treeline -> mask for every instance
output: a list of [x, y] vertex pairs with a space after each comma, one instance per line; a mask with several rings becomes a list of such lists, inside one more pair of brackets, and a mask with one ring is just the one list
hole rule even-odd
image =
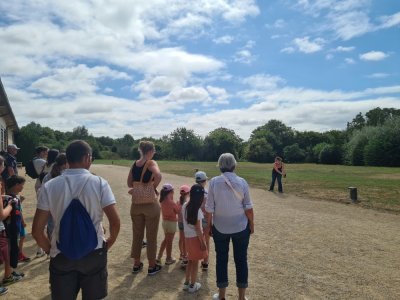
[[[240, 160], [255, 162], [272, 162], [275, 156], [282, 156], [286, 162], [295, 163], [307, 162], [312, 163], [381, 166], [400, 166], [400, 109], [390, 108], [382, 109], [378, 107], [369, 111], [364, 116], [361, 112], [350, 122], [345, 130], [333, 130], [321, 133], [312, 131], [299, 131], [287, 126], [279, 120], [272, 120], [252, 131], [249, 141], [243, 141], [233, 130], [226, 128], [218, 128], [212, 131], [203, 139], [192, 130], [184, 128], [178, 128], [170, 134], [158, 139], [150, 137], [140, 139], [153, 140], [156, 145], [156, 160], [168, 160], [216, 161], [221, 153], [231, 152]], [[135, 140], [132, 135], [126, 134], [121, 138], [93, 137], [84, 126], [75, 127], [72, 132], [60, 132], [33, 122], [21, 128], [16, 137], [16, 143], [21, 149], [17, 160], [25, 162], [32, 158], [36, 146], [42, 145], [61, 150], [65, 149], [67, 144], [74, 139], [83, 139], [89, 142], [93, 149], [93, 156], [97, 159], [138, 159], [137, 147], [140, 140]]]

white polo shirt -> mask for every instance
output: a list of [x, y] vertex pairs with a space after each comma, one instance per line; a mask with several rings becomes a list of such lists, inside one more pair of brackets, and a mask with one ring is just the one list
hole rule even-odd
[[[103, 213], [103, 208], [116, 203], [116, 201], [110, 186], [106, 180], [98, 176], [92, 175], [87, 169], [67, 169], [59, 176], [47, 182], [41, 187], [39, 192], [37, 208], [42, 210], [49, 211], [54, 221], [54, 230], [52, 235], [50, 256], [54, 257], [60, 252], [56, 244], [59, 234], [59, 225], [64, 212], [74, 198], [78, 198], [86, 209], [92, 220], [97, 233], [98, 241], [97, 249], [102, 247], [105, 237], [102, 225]], [[67, 176], [73, 192], [71, 192], [67, 184]], [[82, 190], [81, 195], [77, 194]], [[82, 189], [85, 184], [84, 190]]]

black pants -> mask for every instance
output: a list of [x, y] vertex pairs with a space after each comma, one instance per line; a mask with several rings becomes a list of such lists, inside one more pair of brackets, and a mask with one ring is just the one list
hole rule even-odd
[[107, 251], [105, 247], [94, 251], [83, 258], [78, 260], [70, 260], [61, 253], [51, 259], [49, 268], [50, 272], [50, 279], [52, 299], [55, 300], [73, 300], [77, 298], [77, 295], [80, 289], [82, 290], [82, 300], [92, 300], [105, 298], [107, 295], [107, 279], [108, 275], [107, 268]]
[[6, 232], [9, 242], [10, 263], [11, 268], [17, 268], [18, 264], [19, 248], [18, 244], [18, 240], [19, 232], [18, 227], [13, 220], [9, 224], [5, 224]]
[[270, 188], [270, 190], [273, 190], [275, 185], [275, 182], [277, 179], [278, 183], [278, 190], [279, 192], [283, 192], [282, 179], [282, 174], [280, 174], [274, 170], [272, 172], [272, 178]]

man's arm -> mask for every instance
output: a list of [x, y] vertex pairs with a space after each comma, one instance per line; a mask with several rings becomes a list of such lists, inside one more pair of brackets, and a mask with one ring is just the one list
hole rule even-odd
[[107, 248], [110, 249], [111, 247], [115, 242], [119, 233], [120, 229], [120, 219], [114, 203], [103, 208], [103, 210], [106, 215], [109, 222], [109, 229], [110, 235], [108, 239], [106, 240], [107, 244]]
[[47, 226], [48, 219], [50, 214], [49, 211], [38, 209], [36, 209], [36, 210], [33, 221], [32, 228], [32, 235], [33, 237], [36, 241], [39, 247], [43, 249], [45, 253], [49, 253], [50, 251], [51, 245], [50, 241], [44, 231], [46, 224]]

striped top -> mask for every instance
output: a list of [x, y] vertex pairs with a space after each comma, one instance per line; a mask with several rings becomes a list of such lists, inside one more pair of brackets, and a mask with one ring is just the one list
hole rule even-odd
[[[226, 172], [222, 175], [212, 178], [209, 182], [208, 196], [205, 207], [206, 211], [213, 214], [213, 224], [219, 232], [226, 234], [236, 233], [245, 230], [248, 222], [247, 216], [245, 214], [245, 210], [252, 209], [253, 205], [249, 193], [249, 188], [246, 181], [232, 172]], [[226, 182], [224, 175], [229, 182], [230, 182], [232, 186], [237, 192], [236, 194], [243, 195], [242, 199], [238, 199], [231, 187]]]

